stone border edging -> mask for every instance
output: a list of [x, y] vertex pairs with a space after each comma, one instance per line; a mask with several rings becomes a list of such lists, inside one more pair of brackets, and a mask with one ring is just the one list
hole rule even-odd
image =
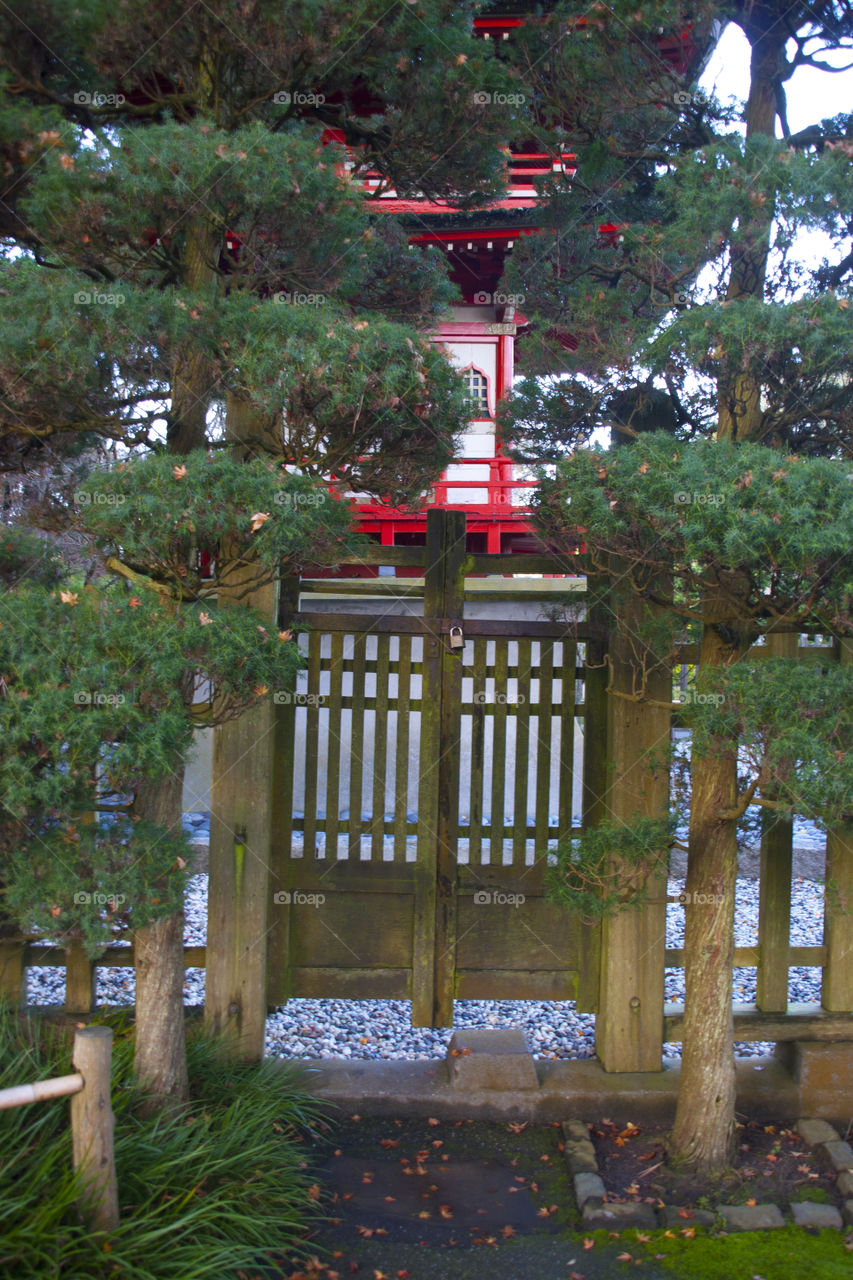
[[[608, 1201], [587, 1124], [577, 1119], [561, 1122], [564, 1141], [564, 1154], [572, 1177], [576, 1202], [584, 1228], [651, 1229], [684, 1225], [686, 1211], [692, 1224], [712, 1228], [721, 1218], [727, 1231], [767, 1230], [786, 1226], [786, 1219], [776, 1204], [723, 1205], [715, 1212], [699, 1209], [685, 1210], [679, 1206], [665, 1206], [657, 1210], [650, 1205], [636, 1202], [622, 1203]], [[841, 1212], [834, 1205], [805, 1201], [790, 1202], [793, 1224], [812, 1229], [833, 1228], [841, 1231], [845, 1222], [853, 1227], [853, 1149], [827, 1121], [802, 1119], [796, 1122], [796, 1130], [808, 1148], [817, 1148], [820, 1157], [836, 1170], [838, 1190], [846, 1197]]]

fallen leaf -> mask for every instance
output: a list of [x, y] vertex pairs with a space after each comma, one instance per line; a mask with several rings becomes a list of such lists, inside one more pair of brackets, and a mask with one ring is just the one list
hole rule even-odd
[[256, 532], [269, 520], [270, 516], [269, 512], [256, 512], [251, 517], [251, 531]]
[[586, 1237], [583, 1241], [583, 1246], [584, 1250], [590, 1250], [594, 1248], [596, 1241], [592, 1238]]
[[290, 630], [278, 631], [278, 637], [280, 641], [285, 642], [292, 640], [292, 631]]
[[527, 1122], [509, 1122], [508, 1127], [509, 1131], [515, 1134], [519, 1134], [527, 1128]]
[[60, 601], [73, 607], [79, 603], [78, 593], [60, 590], [59, 595]]
[[691, 1238], [689, 1239], [695, 1238], [696, 1230], [693, 1226], [688, 1228], [682, 1228], [681, 1231], [682, 1235], [686, 1238]]
[[427, 1124], [433, 1127], [440, 1125], [440, 1120], [436, 1118], [428, 1118]]
[[637, 1230], [636, 1235], [637, 1240], [641, 1242], [650, 1242], [651, 1237]]
[[183, 464], [172, 466], [173, 476], [176, 480], [180, 480], [186, 478], [187, 474], [187, 467]]
[[618, 1261], [625, 1262], [632, 1261], [632, 1255], [626, 1252], [624, 1252], [616, 1256]]
[[514, 1227], [508, 1224], [502, 1228], [500, 1234], [508, 1239], [513, 1237], [516, 1235], [516, 1231]]
[[399, 1148], [399, 1140], [396, 1140], [388, 1138], [380, 1139], [380, 1146], [387, 1149]]
[[451, 1207], [448, 1205], [440, 1205], [438, 1207], [440, 1215], [443, 1219], [448, 1220], [453, 1218], [453, 1213]]

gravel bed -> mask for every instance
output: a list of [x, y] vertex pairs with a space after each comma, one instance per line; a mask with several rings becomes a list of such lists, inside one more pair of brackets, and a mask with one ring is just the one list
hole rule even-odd
[[[409, 1026], [410, 1008], [408, 1001], [380, 1000], [363, 1001], [294, 999], [267, 1018], [266, 1055], [281, 1058], [421, 1059], [443, 1057], [452, 1031]], [[594, 1015], [578, 1013], [573, 1002], [459, 1001], [454, 1006], [455, 1027], [524, 1027], [534, 1057], [576, 1059], [594, 1056]], [[791, 945], [821, 945], [823, 938], [823, 882], [798, 877], [792, 884]], [[738, 878], [735, 935], [736, 946], [756, 945], [758, 925], [758, 881], [748, 878]], [[192, 876], [187, 886], [185, 944], [202, 945], [206, 941], [207, 875]], [[124, 1005], [133, 1004], [135, 986], [132, 968], [104, 967], [97, 970], [96, 998], [99, 1004]], [[64, 998], [64, 968], [31, 968], [28, 972], [28, 1002], [35, 1004], [61, 1004]], [[790, 968], [789, 997], [792, 1002], [820, 1000], [820, 968]], [[676, 901], [667, 905], [666, 943], [670, 947], [683, 946], [684, 908]], [[734, 969], [734, 1001], [749, 1002], [755, 999], [756, 968]], [[186, 1005], [202, 1005], [204, 1000], [204, 969], [187, 969], [184, 990]], [[683, 1001], [683, 970], [669, 968], [665, 975], [665, 1000]], [[735, 1045], [737, 1054], [755, 1057], [772, 1051], [772, 1044], [756, 1043]], [[668, 892], [673, 898], [684, 891], [683, 879], [670, 878]], [[663, 1051], [669, 1056], [680, 1057], [680, 1044], [667, 1044]]]

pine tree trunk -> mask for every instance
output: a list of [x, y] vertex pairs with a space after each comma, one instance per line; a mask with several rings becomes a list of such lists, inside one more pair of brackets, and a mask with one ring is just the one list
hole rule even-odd
[[[185, 974], [183, 946], [183, 910], [136, 929], [134, 937], [136, 976], [136, 1017], [134, 1071], [138, 1082], [150, 1097], [149, 1110], [158, 1110], [167, 1106], [186, 1102], [189, 1096], [184, 1019], [183, 988]], [[183, 780], [183, 765], [176, 765], [172, 774], [165, 780], [141, 787], [137, 793], [134, 812], [169, 829], [180, 827]]]
[[[742, 26], [751, 45], [750, 90], [745, 109], [746, 137], [774, 136], [777, 111], [776, 79], [784, 54], [786, 35], [783, 25], [771, 16], [769, 29], [765, 29], [768, 15], [758, 12]], [[760, 381], [751, 371], [743, 371], [724, 356], [718, 383], [718, 437], [739, 440], [756, 440], [760, 438], [763, 418]], [[726, 297], [729, 302], [747, 298], [762, 298], [765, 290], [770, 239], [774, 215], [773, 199], [758, 207], [748, 227], [742, 228], [739, 243], [732, 246], [732, 262]]]
[[[703, 757], [692, 756], [691, 767], [692, 792], [688, 844], [685, 915], [685, 1002], [681, 1078], [675, 1121], [668, 1145], [669, 1160], [707, 1174], [729, 1167], [734, 1153], [735, 1113], [735, 1072], [733, 1052], [732, 985], [735, 893], [737, 870], [736, 819], [730, 816], [737, 802], [737, 744], [718, 740]], [[705, 623], [700, 652], [699, 691], [708, 695], [719, 691], [719, 670], [737, 660], [748, 646], [748, 639], [724, 638], [713, 624]], [[713, 616], [716, 602], [707, 599], [704, 611]]]
[[[191, 341], [179, 347], [174, 356], [171, 381], [171, 404], [167, 425], [167, 444], [169, 452], [182, 455], [205, 445], [207, 414], [211, 399], [211, 370], [209, 356]], [[189, 289], [213, 302], [217, 285], [217, 265], [220, 249], [220, 236], [208, 220], [199, 219], [191, 223], [187, 231], [182, 284]]]

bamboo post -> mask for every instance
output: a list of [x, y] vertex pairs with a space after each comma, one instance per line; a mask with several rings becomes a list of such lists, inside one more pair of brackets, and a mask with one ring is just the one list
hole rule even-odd
[[114, 1118], [111, 1103], [111, 1081], [112, 1029], [103, 1025], [78, 1029], [75, 1034], [72, 1063], [83, 1078], [84, 1088], [70, 1099], [73, 1169], [80, 1172], [83, 1184], [80, 1198], [83, 1211], [94, 1230], [113, 1231], [119, 1224], [118, 1196], [114, 1154]]

